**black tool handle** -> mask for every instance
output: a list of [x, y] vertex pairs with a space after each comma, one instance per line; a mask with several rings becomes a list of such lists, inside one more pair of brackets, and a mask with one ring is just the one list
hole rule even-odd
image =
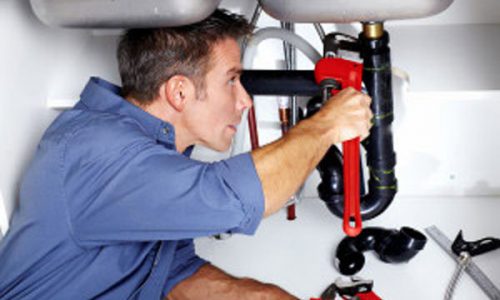
[[489, 252], [500, 248], [500, 239], [491, 237], [487, 237], [479, 240], [470, 242], [464, 240], [462, 235], [462, 231], [460, 231], [452, 245], [452, 250], [456, 255], [460, 255], [461, 252], [468, 252], [471, 256], [475, 256]]

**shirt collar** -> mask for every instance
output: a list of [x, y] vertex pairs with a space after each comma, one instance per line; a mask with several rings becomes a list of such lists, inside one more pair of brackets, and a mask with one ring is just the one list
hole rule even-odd
[[129, 102], [121, 96], [121, 89], [120, 87], [98, 77], [91, 77], [81, 94], [80, 102], [74, 108], [85, 108], [92, 111], [98, 111], [130, 117], [138, 121], [147, 134], [151, 137], [163, 143], [169, 144], [175, 148], [175, 131], [174, 126], [157, 118]]

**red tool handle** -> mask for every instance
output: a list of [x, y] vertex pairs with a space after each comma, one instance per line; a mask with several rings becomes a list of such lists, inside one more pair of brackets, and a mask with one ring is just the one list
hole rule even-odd
[[[344, 164], [343, 168], [344, 174], [344, 211], [343, 230], [349, 236], [356, 236], [362, 231], [362, 222], [360, 212], [360, 145], [360, 138], [358, 137], [343, 143], [343, 148]], [[352, 87], [360, 91], [361, 89], [363, 65], [355, 62], [339, 58], [326, 57], [321, 59], [316, 63], [315, 70], [315, 79], [318, 84], [322, 83], [327, 79], [332, 79], [341, 84], [341, 88]], [[351, 226], [351, 222], [354, 222], [354, 226]]]
[[[349, 236], [356, 236], [362, 231], [362, 222], [360, 212], [360, 176], [359, 172], [360, 168], [360, 138], [359, 137], [343, 142], [343, 148], [344, 164], [343, 168], [344, 176], [344, 207], [343, 230]], [[353, 227], [351, 222], [354, 222]]]

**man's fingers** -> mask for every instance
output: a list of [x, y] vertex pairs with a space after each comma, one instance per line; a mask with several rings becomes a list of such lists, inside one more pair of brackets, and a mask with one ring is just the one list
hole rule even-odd
[[333, 135], [335, 138], [334, 142], [345, 141], [357, 137], [364, 139], [368, 136], [372, 126], [373, 114], [370, 108], [372, 100], [369, 96], [351, 87], [349, 87], [342, 90], [332, 97], [329, 100], [323, 107], [324, 116], [328, 118], [334, 125], [333, 126], [339, 134]]
[[369, 107], [370, 106], [372, 101], [371, 97], [367, 96], [369, 95], [363, 94], [364, 98], [363, 96], [366, 105]]

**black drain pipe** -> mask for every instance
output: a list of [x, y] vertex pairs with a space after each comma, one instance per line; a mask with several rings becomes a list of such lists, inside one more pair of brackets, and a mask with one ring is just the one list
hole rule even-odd
[[[393, 145], [392, 124], [394, 119], [393, 104], [391, 64], [389, 42], [389, 34], [384, 30], [381, 23], [365, 24], [363, 33], [360, 33], [361, 53], [364, 63], [363, 77], [365, 85], [372, 100], [371, 108], [374, 115], [374, 124], [371, 130], [369, 138], [365, 141], [364, 146], [367, 151], [367, 162], [370, 172], [370, 178], [368, 183], [369, 194], [362, 197], [361, 204], [362, 217], [370, 219], [382, 213], [391, 203], [397, 191], [397, 181], [395, 175], [396, 156]], [[372, 39], [368, 33], [372, 31], [372, 27], [377, 28], [383, 32], [379, 38]]]
[[[394, 167], [396, 163], [396, 157], [393, 146], [393, 139], [391, 125], [393, 121], [393, 106], [390, 53], [389, 42], [389, 34], [383, 30], [383, 23], [369, 23], [363, 25], [363, 31], [359, 36], [360, 54], [364, 64], [363, 81], [368, 92], [372, 99], [371, 109], [374, 115], [373, 126], [370, 132], [370, 136], [364, 141], [363, 145], [367, 152], [367, 163], [370, 174], [368, 184], [368, 194], [362, 196], [360, 200], [361, 215], [363, 220], [371, 219], [384, 212], [391, 203], [397, 191], [397, 181], [395, 176]], [[322, 181], [318, 187], [319, 196], [326, 204], [331, 212], [341, 218], [343, 217], [343, 192], [342, 157], [336, 147], [332, 146], [318, 166], [319, 173]]]

